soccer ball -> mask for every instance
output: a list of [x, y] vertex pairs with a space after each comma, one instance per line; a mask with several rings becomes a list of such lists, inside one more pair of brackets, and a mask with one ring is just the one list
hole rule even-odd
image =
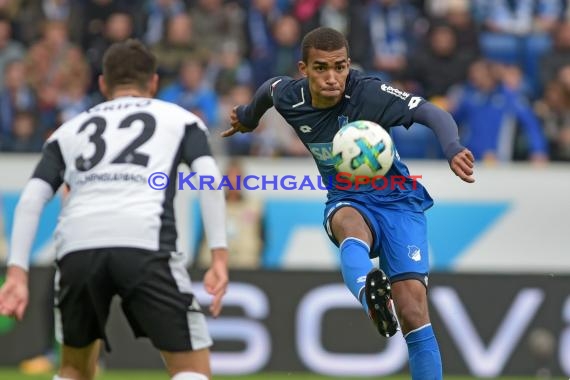
[[332, 151], [336, 161], [335, 165], [337, 172], [347, 173], [351, 174], [350, 178], [353, 182], [356, 176], [364, 176], [368, 177], [383, 176], [388, 172], [393, 163], [395, 150], [391, 137], [387, 131], [379, 125], [370, 121], [361, 120], [349, 123], [342, 127], [336, 134], [333, 140], [333, 144]]

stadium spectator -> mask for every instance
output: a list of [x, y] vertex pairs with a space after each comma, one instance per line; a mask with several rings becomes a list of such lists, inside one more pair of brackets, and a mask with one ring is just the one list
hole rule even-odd
[[[442, 365], [438, 345], [430, 322], [426, 292], [429, 267], [426, 220], [423, 212], [434, 204], [424, 187], [408, 180], [404, 191], [394, 189], [378, 190], [369, 185], [358, 189], [342, 190], [338, 188], [331, 141], [339, 129], [349, 121], [371, 120], [387, 128], [398, 125], [410, 126], [415, 121], [432, 128], [437, 135], [453, 172], [466, 182], [473, 182], [473, 155], [460, 144], [456, 125], [450, 115], [423, 99], [397, 90], [376, 78], [365, 76], [351, 69], [346, 38], [338, 31], [328, 28], [318, 28], [305, 35], [302, 42], [303, 54], [299, 67], [304, 77], [297, 80], [284, 76], [269, 79], [256, 92], [251, 102], [234, 108], [231, 114], [231, 127], [222, 134], [227, 138], [239, 132], [251, 132], [258, 126], [260, 117], [272, 106], [294, 127], [297, 135], [312, 153], [320, 173], [328, 189], [324, 225], [329, 237], [340, 248], [340, 264], [344, 282], [355, 298], [359, 301], [380, 334], [386, 338], [396, 334], [400, 325], [408, 346], [410, 370], [413, 380], [442, 379]], [[407, 173], [408, 169], [401, 161], [395, 160], [390, 173]], [[371, 259], [379, 256], [381, 269], [374, 267]], [[410, 246], [411, 240], [419, 245]]]
[[48, 21], [45, 25], [42, 38], [31, 46], [26, 57], [28, 78], [38, 98], [40, 133], [47, 137], [60, 122], [58, 105], [60, 96], [69, 83], [75, 82], [79, 85], [85, 86], [90, 83], [90, 73], [89, 66], [81, 49], [70, 41], [68, 31], [64, 21]]
[[110, 15], [116, 12], [124, 12], [132, 15], [141, 14], [138, 10], [140, 6], [139, 2], [134, 2], [126, 0], [86, 0], [75, 3], [79, 3], [82, 9], [82, 15], [78, 18], [81, 22], [81, 30], [78, 37], [74, 36], [74, 41], [79, 41], [79, 45], [85, 50], [92, 45], [94, 40], [101, 37], [104, 32], [106, 22]]
[[125, 12], [117, 12], [119, 11], [110, 14], [104, 22], [104, 27], [101, 34], [93, 37], [89, 46], [85, 50], [85, 55], [90, 67], [91, 72], [90, 87], [89, 86], [90, 93], [96, 91], [96, 87], [97, 79], [101, 72], [102, 61], [104, 52], [114, 43], [123, 41], [133, 36], [134, 28], [132, 16]]
[[187, 110], [194, 112], [204, 119], [207, 125], [211, 128], [216, 128], [218, 121], [218, 98], [216, 94], [207, 82], [202, 62], [190, 58], [185, 60], [181, 64], [179, 78], [172, 84], [162, 89], [158, 95], [158, 98], [178, 105]]
[[37, 0], [33, 1], [25, 0], [21, 2], [19, 11], [15, 14], [13, 20], [18, 26], [16, 32], [19, 40], [27, 46], [33, 45], [43, 34], [42, 30], [45, 24], [51, 21], [57, 21], [65, 24], [70, 36], [74, 38], [73, 42], [80, 46], [83, 24], [83, 6], [82, 2], [71, 0]]
[[455, 29], [455, 34], [457, 38], [457, 44], [465, 54], [469, 55], [473, 59], [478, 58], [481, 53], [481, 49], [479, 45], [479, 25], [476, 24], [471, 13], [471, 5], [469, 0], [455, 0], [450, 3], [445, 14], [443, 16], [443, 20], [444, 20]]
[[295, 9], [297, 18], [302, 24], [302, 28], [301, 32], [304, 34], [317, 27], [322, 26], [330, 27], [337, 30], [347, 36], [350, 34], [352, 24], [351, 19], [350, 4], [348, 0], [321, 0], [317, 1], [298, 1]]
[[[483, 53], [504, 63], [513, 63], [524, 71], [521, 92], [534, 100], [566, 60], [565, 23], [569, 19], [568, 2], [561, 0], [475, 0], [407, 0], [403, 1], [385, 0], [356, 1], [336, 0], [257, 0], [249, 2], [238, 0], [221, 1], [157, 0], [140, 2], [101, 0], [14, 0], [0, 2], [0, 45], [0, 67], [12, 61], [12, 48], [1, 48], [8, 41], [8, 46], [20, 46], [18, 55], [25, 55], [31, 63], [29, 79], [38, 98], [38, 127], [44, 137], [49, 136], [57, 123], [80, 111], [86, 104], [101, 101], [96, 82], [101, 52], [110, 43], [134, 36], [141, 36], [158, 56], [162, 89], [177, 80], [183, 60], [191, 58], [204, 62], [206, 80], [221, 98], [227, 96], [234, 86], [259, 85], [271, 76], [286, 73], [295, 60], [295, 48], [288, 44], [297, 23], [303, 33], [318, 26], [327, 26], [342, 32], [350, 42], [353, 67], [361, 67], [365, 72], [388, 78], [407, 92], [422, 93], [415, 83], [446, 83], [444, 87], [456, 87], [463, 83], [447, 75], [435, 76], [429, 73], [444, 66], [420, 65], [415, 61], [426, 57], [426, 45], [418, 42], [424, 40], [428, 30], [445, 23], [455, 30], [456, 42], [452, 57], [470, 57], [469, 61], [479, 57], [479, 42], [483, 43]], [[66, 41], [63, 46], [72, 46], [77, 51], [71, 54], [52, 46], [53, 57], [44, 51], [39, 55], [35, 46], [44, 42], [46, 28], [51, 30], [50, 34]], [[418, 158], [433, 158], [432, 140], [426, 145], [411, 154]], [[408, 138], [429, 139], [429, 132], [415, 127], [411, 133], [402, 133]], [[62, 71], [73, 72], [62, 77], [80, 77], [78, 86], [61, 85]], [[408, 81], [401, 74], [415, 72], [415, 82]], [[543, 54], [550, 51], [551, 32], [557, 37], [551, 54]], [[91, 73], [80, 73], [87, 59]], [[269, 150], [253, 148], [247, 150], [253, 155]], [[0, 118], [6, 118], [17, 110], [4, 110]], [[218, 110], [217, 120], [223, 120], [224, 111]], [[445, 101], [433, 98], [437, 104], [445, 107]], [[45, 78], [47, 68], [48, 80], [38, 81], [40, 75]], [[6, 37], [11, 28], [13, 38]], [[221, 36], [229, 38], [220, 44]], [[285, 32], [276, 30], [284, 25]], [[563, 24], [557, 29], [559, 19]]]
[[559, 71], [559, 77], [547, 83], [544, 93], [543, 98], [538, 100], [535, 105], [536, 112], [542, 123], [545, 135], [549, 143], [550, 157], [552, 161], [563, 161], [570, 162], [570, 87], [566, 86], [564, 82], [564, 77], [570, 78], [570, 64]]
[[6, 15], [9, 19], [13, 20], [16, 16], [17, 14], [21, 12], [23, 7], [22, 4], [22, 0], [1, 0], [0, 3], [0, 13]]
[[392, 0], [372, 0], [364, 10], [368, 17], [366, 18], [369, 31], [372, 55], [370, 63], [362, 63], [367, 70], [375, 71], [384, 78], [388, 80], [398, 80], [408, 65], [408, 58], [412, 46], [414, 42], [419, 11], [411, 6], [407, 0], [400, 1]]
[[464, 141], [477, 160], [482, 160], [490, 163], [499, 162], [508, 162], [512, 160], [517, 126], [521, 126], [524, 131], [530, 151], [530, 159], [535, 162], [544, 162], [547, 158], [547, 149], [545, 139], [538, 121], [531, 108], [528, 101], [521, 93], [519, 88], [512, 88], [519, 85], [515, 78], [507, 71], [507, 79], [512, 81], [504, 83], [495, 75], [490, 63], [483, 59], [472, 64], [469, 69], [469, 80], [462, 93], [457, 99], [451, 101], [451, 112], [461, 128]]
[[158, 57], [159, 65], [158, 69], [161, 79], [160, 87], [163, 88], [173, 83], [177, 78], [183, 62], [191, 58], [199, 61], [208, 62], [210, 52], [200, 49], [196, 41], [196, 37], [192, 32], [192, 19], [187, 13], [182, 14], [177, 14], [168, 19], [166, 26], [166, 32], [162, 40], [157, 44], [152, 47], [153, 53]]
[[183, 13], [187, 11], [185, 2], [182, 0], [158, 0], [154, 1], [150, 1], [146, 2], [147, 18], [144, 29], [144, 35], [143, 39], [146, 44], [153, 46], [161, 41], [165, 35], [164, 28], [167, 22], [170, 18]]
[[446, 96], [450, 88], [457, 84], [465, 81], [467, 77], [467, 68], [472, 61], [473, 57], [457, 48], [457, 37], [455, 32], [448, 24], [436, 24], [432, 26], [427, 37], [427, 42], [424, 44], [425, 48], [420, 48], [414, 56], [409, 62], [409, 67], [407, 76], [419, 84], [418, 92], [428, 99], [441, 98]]
[[207, 74], [211, 83], [213, 83], [214, 89], [220, 97], [224, 97], [228, 95], [234, 87], [243, 85], [247, 86], [252, 84], [252, 78], [253, 74], [249, 62], [243, 58], [236, 43], [232, 41], [228, 41], [221, 44], [216, 55], [216, 59], [210, 62]]
[[300, 26], [297, 20], [293, 17], [288, 15], [284, 15], [277, 20], [273, 28], [273, 37], [275, 41], [275, 47], [273, 68], [271, 76], [282, 75], [286, 75], [295, 76], [297, 73], [297, 64], [300, 58]]
[[[26, 66], [23, 61], [16, 60], [7, 64], [4, 73], [4, 88], [0, 93], [0, 139], [6, 140], [12, 136], [12, 128], [14, 120], [14, 116], [17, 112], [26, 111], [37, 113], [36, 104], [36, 95], [33, 89], [28, 85], [27, 80]], [[2, 148], [7, 149], [6, 145]]]
[[504, 0], [495, 0], [488, 2], [483, 21], [484, 29], [480, 37], [482, 52], [486, 58], [499, 61], [507, 64], [520, 65], [524, 74], [531, 85], [536, 94], [539, 90], [538, 74], [539, 76], [538, 64], [542, 56], [551, 49], [551, 42], [550, 33], [555, 27], [561, 14], [561, 4], [559, 0], [520, 0], [516, 1]]
[[[172, 104], [151, 99], [158, 87], [155, 58], [143, 44], [133, 39], [110, 46], [103, 60], [103, 75], [99, 81], [103, 93], [109, 100], [59, 127], [45, 144], [42, 156], [20, 197], [15, 213], [6, 281], [0, 289], [0, 314], [22, 320], [28, 301], [28, 270], [30, 250], [43, 208], [65, 181], [69, 194], [60, 214], [57, 227], [55, 298], [57, 336], [62, 344], [60, 369], [54, 380], [74, 379], [93, 380], [102, 341], [110, 349], [105, 329], [112, 299], [116, 294], [122, 298], [123, 310], [136, 337], [148, 337], [161, 354], [169, 375], [176, 380], [206, 380], [211, 378], [209, 347], [212, 343], [201, 308], [193, 294], [183, 254], [176, 250], [176, 223], [173, 211], [174, 185], [158, 191], [149, 187], [145, 179], [156, 170], [168, 172], [183, 162], [202, 175], [211, 175], [219, 182], [221, 176], [209, 148], [206, 127], [198, 117]], [[228, 281], [224, 198], [222, 192], [204, 190], [199, 193], [201, 206], [208, 209], [204, 221], [213, 263], [204, 276], [204, 289], [214, 297], [209, 310], [214, 317], [219, 315]], [[137, 175], [145, 178], [142, 182], [134, 179]], [[135, 123], [143, 128], [129, 128]], [[145, 143], [146, 149], [138, 150]]]
[[307, 32], [313, 28], [306, 29], [307, 26], [313, 26], [313, 20], [316, 16], [318, 12], [321, 7], [323, 0], [295, 0], [291, 9], [291, 14], [294, 15], [301, 24], [303, 36]]
[[320, 26], [333, 28], [344, 34], [349, 41], [351, 48], [351, 55], [353, 62], [361, 65], [369, 60], [370, 46], [370, 37], [368, 29], [369, 16], [367, 13], [367, 2], [363, 1], [335, 0], [296, 0], [291, 13], [292, 13], [301, 25], [301, 36], [312, 30]]
[[557, 77], [559, 70], [563, 67], [570, 64], [570, 20], [569, 20], [558, 25], [558, 26], [553, 33], [553, 40], [554, 42], [552, 51], [548, 54], [543, 56], [540, 62], [540, 77], [541, 83], [545, 85]]
[[252, 0], [249, 4], [246, 17], [246, 28], [247, 32], [246, 36], [248, 43], [248, 48], [247, 56], [251, 63], [253, 75], [253, 85], [257, 87], [273, 74], [273, 67], [275, 55], [275, 40], [272, 32], [275, 24], [282, 15], [281, 11], [277, 4], [276, 0]]
[[19, 111], [14, 116], [11, 129], [11, 134], [7, 136], [5, 141], [6, 145], [2, 150], [15, 153], [36, 153], [41, 152], [42, 145], [44, 140], [37, 129], [37, 121], [35, 116], [33, 113], [25, 111]]
[[19, 42], [12, 39], [12, 28], [10, 19], [7, 16], [0, 14], [0, 93], [4, 88], [4, 78], [3, 74], [8, 63], [13, 61], [22, 59], [25, 55], [25, 47]]
[[225, 43], [230, 42], [236, 46], [240, 55], [245, 54], [246, 48], [245, 25], [245, 11], [234, 1], [225, 2], [222, 0], [198, 0], [193, 7], [190, 7], [190, 14], [193, 21], [193, 35], [201, 37], [196, 41], [199, 48], [204, 51], [215, 49]]
[[60, 123], [66, 122], [89, 108], [98, 102], [98, 98], [94, 98], [88, 93], [87, 82], [79, 81], [73, 81], [67, 83], [61, 90], [57, 97], [57, 108], [58, 112], [57, 119]]

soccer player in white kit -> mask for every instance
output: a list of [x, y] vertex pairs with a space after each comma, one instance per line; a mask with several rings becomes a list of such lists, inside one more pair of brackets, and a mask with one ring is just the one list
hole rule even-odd
[[[28, 265], [30, 251], [43, 207], [64, 184], [70, 191], [64, 202], [54, 237], [56, 244], [55, 310], [56, 336], [62, 347], [61, 366], [55, 380], [85, 380], [94, 378], [101, 342], [110, 350], [105, 328], [112, 297], [119, 294], [124, 313], [136, 337], [148, 337], [162, 355], [169, 375], [176, 380], [203, 380], [211, 377], [209, 348], [212, 344], [204, 316], [193, 293], [183, 254], [176, 250], [177, 236], [173, 205], [178, 164], [185, 163], [200, 176], [207, 175], [220, 180], [221, 174], [210, 150], [207, 129], [199, 117], [175, 105], [152, 98], [158, 88], [157, 59], [136, 39], [111, 45], [105, 54], [99, 85], [102, 93], [109, 100], [88, 110], [60, 126], [45, 144], [41, 159], [24, 189], [16, 210], [6, 281], [0, 291], [0, 314], [22, 319], [28, 302]], [[223, 191], [206, 189], [199, 192], [205, 228], [212, 255], [212, 263], [204, 278], [205, 289], [213, 296], [210, 311], [213, 317], [219, 316], [228, 282], [228, 258], [225, 224], [225, 201]], [[156, 190], [150, 185], [165, 184], [167, 177], [155, 178], [156, 173], [168, 174], [170, 181], [164, 190]]]

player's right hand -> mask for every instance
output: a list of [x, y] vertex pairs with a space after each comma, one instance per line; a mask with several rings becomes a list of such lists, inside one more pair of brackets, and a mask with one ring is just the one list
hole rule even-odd
[[230, 116], [230, 123], [231, 127], [221, 133], [222, 138], [223, 137], [228, 137], [233, 135], [238, 132], [245, 133], [251, 132], [251, 129], [245, 127], [238, 119], [237, 112], [237, 107], [239, 106], [235, 106], [232, 110]]
[[2, 287], [0, 289], [0, 315], [11, 317], [14, 317], [18, 320], [22, 320], [29, 300], [28, 281], [28, 273], [22, 268], [15, 266], [10, 266], [7, 273], [6, 280]]
[[228, 271], [228, 250], [224, 248], [217, 248], [212, 250], [212, 262], [210, 267], [206, 273], [205, 273], [203, 282], [205, 290], [214, 297], [210, 306], [210, 311], [213, 317], [217, 317], [220, 313], [222, 309], [222, 298], [226, 293], [229, 280]]
[[474, 169], [474, 157], [472, 153], [468, 149], [464, 149], [456, 154], [449, 163], [452, 171], [464, 181], [470, 183], [476, 182], [473, 177]]

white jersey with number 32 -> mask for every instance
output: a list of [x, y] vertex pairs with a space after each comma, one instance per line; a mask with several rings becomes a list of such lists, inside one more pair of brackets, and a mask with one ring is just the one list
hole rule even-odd
[[135, 97], [121, 97], [98, 105], [63, 124], [46, 142], [43, 159], [33, 176], [49, 182], [56, 191], [63, 181], [71, 190], [65, 200], [55, 235], [58, 257], [70, 252], [85, 249], [108, 247], [134, 247], [152, 250], [175, 250], [176, 234], [173, 206], [173, 200], [176, 188], [176, 174], [179, 163], [184, 162], [190, 166], [195, 158], [212, 155], [209, 148], [206, 126], [197, 116], [173, 104], [154, 99]]

